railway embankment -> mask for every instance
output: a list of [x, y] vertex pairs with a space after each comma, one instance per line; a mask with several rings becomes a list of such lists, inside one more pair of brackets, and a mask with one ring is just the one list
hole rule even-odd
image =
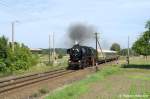
[[[118, 99], [131, 98], [138, 99], [136, 98], [145, 99], [149, 99], [150, 97], [150, 68], [149, 70], [150, 64], [150, 59], [146, 60], [144, 58], [134, 57], [136, 58], [131, 58], [130, 63], [131, 61], [131, 65], [126, 65], [122, 64], [114, 65], [113, 64], [105, 67], [96, 73], [91, 75], [87, 77], [83, 80], [76, 83], [74, 83], [68, 86], [50, 93], [44, 98], [47, 99], [71, 99], [110, 99], [108, 98]], [[144, 67], [148, 66], [147, 67], [147, 68]], [[123, 67], [126, 66], [125, 68]], [[139, 67], [140, 65], [140, 69]]]

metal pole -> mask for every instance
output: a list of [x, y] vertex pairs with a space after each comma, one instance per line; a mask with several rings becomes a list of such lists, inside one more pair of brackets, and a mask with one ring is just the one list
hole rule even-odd
[[98, 48], [97, 43], [98, 39], [97, 34], [99, 33], [95, 33], [96, 43], [96, 64], [95, 69], [97, 73], [98, 69], [97, 64], [98, 60]]
[[16, 23], [20, 22], [17, 20], [13, 21], [12, 20], [11, 26], [12, 24], [12, 50], [14, 53], [15, 43], [15, 23]]
[[97, 41], [101, 51], [103, 58], [105, 61], [106, 63], [106, 60], [103, 52], [99, 41]]
[[49, 63], [50, 65], [51, 54], [50, 47], [51, 49], [50, 38], [50, 34], [49, 36]]
[[130, 63], [129, 60], [130, 55], [129, 44], [129, 35], [128, 38], [128, 52], [127, 59], [128, 65]]
[[16, 23], [12, 22], [12, 50], [14, 53], [14, 24]]
[[97, 33], [95, 33], [96, 39], [96, 61], [97, 63], [98, 55], [98, 51], [97, 42], [98, 38], [97, 37]]
[[54, 32], [53, 34], [53, 63], [55, 60], [55, 47], [54, 36]]

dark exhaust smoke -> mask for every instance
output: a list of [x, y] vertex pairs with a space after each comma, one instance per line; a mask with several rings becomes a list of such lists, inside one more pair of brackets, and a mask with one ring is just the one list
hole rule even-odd
[[93, 39], [94, 39], [94, 34], [96, 31], [94, 27], [95, 26], [83, 24], [82, 23], [78, 23], [76, 24], [72, 24], [69, 28], [68, 33], [69, 37], [73, 44], [74, 43], [75, 45], [75, 42], [79, 44], [84, 44], [82, 43], [87, 42], [87, 39], [89, 41]]

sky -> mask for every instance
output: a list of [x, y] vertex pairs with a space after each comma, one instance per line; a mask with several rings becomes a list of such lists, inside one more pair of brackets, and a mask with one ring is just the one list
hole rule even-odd
[[[31, 48], [48, 48], [49, 36], [50, 34], [51, 38], [52, 43], [52, 35], [54, 32], [55, 42], [55, 47], [60, 48], [65, 48], [70, 47], [68, 43], [68, 37], [67, 35], [68, 29], [71, 24], [80, 23], [89, 24], [95, 27], [99, 35], [99, 39], [103, 48], [108, 50], [111, 44], [115, 42], [120, 44], [122, 48], [127, 48], [128, 35], [130, 38], [130, 48], [132, 45], [142, 32], [146, 30], [145, 27], [146, 22], [150, 19], [150, 0], [0, 0], [0, 36], [5, 35], [11, 42], [11, 23], [16, 20], [19, 21], [15, 23], [15, 41], [24, 43]], [[94, 41], [90, 41], [90, 46], [94, 46]]]

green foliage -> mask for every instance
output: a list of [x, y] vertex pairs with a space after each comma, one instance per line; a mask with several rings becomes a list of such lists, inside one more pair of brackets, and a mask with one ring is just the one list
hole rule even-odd
[[3, 36], [0, 38], [0, 58], [2, 59], [7, 57], [7, 52], [6, 52], [8, 49], [8, 39]]
[[119, 52], [120, 50], [121, 49], [119, 44], [117, 43], [113, 43], [110, 49], [114, 51], [115, 51]]
[[58, 56], [59, 59], [63, 58], [63, 56], [64, 55], [60, 54]]
[[150, 32], [150, 19], [148, 22], [147, 20], [147, 24], [146, 22], [145, 28], [148, 28]]
[[47, 87], [43, 87], [45, 88], [41, 88], [39, 91], [40, 94], [45, 94], [49, 92], [49, 91]]
[[19, 70], [25, 70], [29, 69], [30, 66], [37, 63], [36, 60], [30, 51], [28, 47], [23, 44], [20, 44], [16, 42], [14, 44], [14, 50], [13, 52], [11, 43], [8, 43], [8, 39], [3, 36], [1, 37], [0, 38], [0, 71], [5, 72], [11, 72]]
[[0, 71], [6, 71], [7, 67], [6, 69], [6, 64], [4, 62], [0, 61]]
[[150, 55], [150, 31], [145, 31], [147, 32], [144, 32], [142, 36], [133, 44], [132, 49], [137, 53], [141, 55], [148, 56], [146, 55]]

